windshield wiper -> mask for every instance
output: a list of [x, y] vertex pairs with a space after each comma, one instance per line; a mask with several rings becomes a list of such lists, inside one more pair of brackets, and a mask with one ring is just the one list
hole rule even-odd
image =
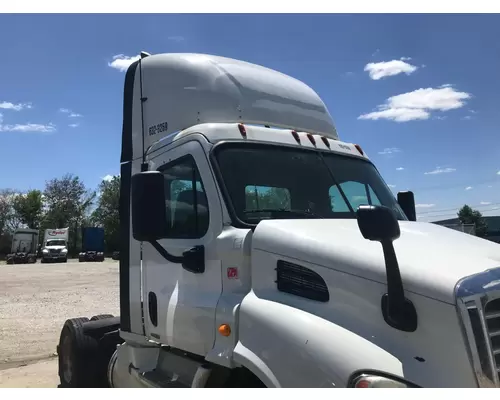
[[264, 209], [244, 210], [243, 209], [243, 213], [247, 214], [250, 213], [257, 213], [262, 212], [277, 213], [294, 214], [304, 216], [312, 216], [318, 218], [324, 218], [323, 216], [307, 210], [287, 209], [280, 209], [266, 208], [262, 208]]

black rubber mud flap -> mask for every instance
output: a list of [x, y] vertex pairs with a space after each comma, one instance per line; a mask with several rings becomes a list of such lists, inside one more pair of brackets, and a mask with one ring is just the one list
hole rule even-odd
[[92, 388], [96, 387], [96, 380], [94, 363], [98, 348], [98, 342], [93, 338], [84, 334], [83, 328], [83, 324], [89, 321], [86, 317], [68, 319], [65, 323], [61, 332], [58, 348], [58, 372], [60, 379], [60, 388]]

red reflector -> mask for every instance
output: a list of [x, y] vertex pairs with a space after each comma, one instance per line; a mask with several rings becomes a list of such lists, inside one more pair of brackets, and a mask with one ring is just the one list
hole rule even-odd
[[242, 124], [238, 124], [238, 126], [240, 133], [243, 137], [246, 137], [246, 130], [244, 125]]
[[307, 136], [309, 140], [310, 140], [313, 145], [316, 145], [316, 143], [315, 139], [312, 134], [308, 133]]
[[325, 137], [321, 137], [322, 140], [325, 145], [329, 148], [330, 148], [330, 144], [327, 138]]
[[297, 142], [298, 143], [300, 144], [300, 138], [298, 134], [295, 130], [292, 130], [291, 132], [293, 136]]
[[364, 155], [364, 153], [360, 146], [357, 144], [354, 145], [357, 150], [358, 150], [361, 155]]

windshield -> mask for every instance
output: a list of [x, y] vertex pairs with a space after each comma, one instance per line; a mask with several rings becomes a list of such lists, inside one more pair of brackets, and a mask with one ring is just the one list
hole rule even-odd
[[54, 239], [52, 240], [48, 240], [46, 244], [46, 246], [64, 246], [66, 245], [65, 240], [59, 239]]
[[332, 152], [320, 152], [303, 149], [286, 148], [267, 144], [233, 143], [222, 145], [216, 149], [215, 156], [234, 211], [240, 221], [249, 224], [255, 224], [264, 219], [293, 218], [356, 218], [355, 212], [360, 205], [365, 204], [386, 206], [394, 210], [399, 220], [407, 220], [393, 195], [374, 166], [369, 162], [358, 158], [340, 155]]

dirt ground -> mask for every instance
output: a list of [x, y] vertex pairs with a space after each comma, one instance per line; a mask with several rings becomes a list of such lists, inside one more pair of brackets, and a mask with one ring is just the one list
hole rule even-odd
[[110, 260], [100, 263], [81, 263], [71, 260], [66, 263], [58, 264], [0, 265], [0, 387], [55, 387], [58, 383], [56, 349], [61, 328], [66, 319], [76, 317], [90, 317], [97, 314], [110, 313], [119, 316], [118, 262]]

